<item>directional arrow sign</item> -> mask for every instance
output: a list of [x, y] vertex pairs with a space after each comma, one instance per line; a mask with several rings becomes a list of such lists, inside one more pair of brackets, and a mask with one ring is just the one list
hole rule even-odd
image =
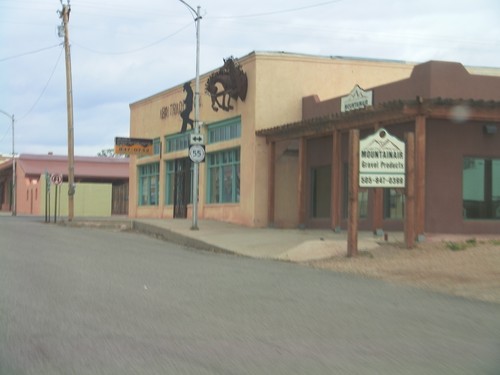
[[194, 144], [202, 145], [205, 143], [203, 134], [190, 133], [190, 145], [196, 145]]

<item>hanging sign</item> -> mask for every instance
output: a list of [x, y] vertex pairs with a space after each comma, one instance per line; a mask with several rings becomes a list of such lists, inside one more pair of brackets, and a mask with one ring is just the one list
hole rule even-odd
[[366, 91], [357, 85], [352, 89], [352, 90], [347, 96], [341, 97], [341, 112], [345, 112], [364, 108], [373, 105], [373, 90], [368, 90]]
[[115, 145], [114, 150], [115, 154], [140, 155], [153, 155], [153, 139], [131, 138], [127, 138], [115, 137]]
[[361, 140], [359, 150], [359, 187], [366, 187], [395, 188], [405, 188], [406, 159], [405, 152], [405, 143], [397, 138], [391, 135], [384, 129], [379, 129], [376, 133]]

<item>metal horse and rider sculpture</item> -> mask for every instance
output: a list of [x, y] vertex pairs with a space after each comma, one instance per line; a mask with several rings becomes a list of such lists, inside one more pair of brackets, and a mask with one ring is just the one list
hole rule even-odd
[[194, 97], [190, 82], [186, 82], [183, 87], [183, 91], [186, 92], [186, 97], [183, 102], [184, 102], [184, 108], [180, 115], [182, 119], [182, 123], [181, 132], [182, 133], [186, 132], [188, 124], [193, 129], [194, 120], [190, 118], [190, 114], [193, 109], [193, 97]]
[[236, 100], [241, 99], [243, 102], [246, 98], [248, 83], [246, 74], [232, 57], [224, 59], [224, 64], [222, 68], [210, 75], [205, 86], [206, 92], [210, 95], [212, 102], [212, 109], [217, 112], [219, 108], [225, 111], [229, 111], [235, 108], [231, 104], [231, 99]]

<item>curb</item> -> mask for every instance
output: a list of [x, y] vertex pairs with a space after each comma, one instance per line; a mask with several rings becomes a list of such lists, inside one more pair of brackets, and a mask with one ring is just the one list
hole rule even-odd
[[240, 255], [235, 252], [191, 237], [178, 233], [166, 228], [157, 227], [157, 226], [133, 220], [131, 222], [131, 230], [141, 233], [166, 241], [179, 245], [206, 251], [236, 255]]
[[113, 229], [123, 231], [134, 231], [140, 233], [165, 241], [173, 243], [178, 245], [205, 251], [235, 255], [242, 255], [235, 252], [201, 240], [175, 232], [169, 229], [160, 227], [134, 220], [97, 220], [76, 220], [69, 222], [66, 220], [61, 220], [58, 224], [65, 226], [74, 227]]

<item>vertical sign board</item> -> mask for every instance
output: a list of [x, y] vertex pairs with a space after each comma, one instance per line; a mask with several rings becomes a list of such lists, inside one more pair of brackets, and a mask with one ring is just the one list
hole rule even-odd
[[359, 153], [359, 186], [364, 188], [368, 187], [381, 188], [405, 188], [406, 156], [405, 143], [397, 138], [391, 135], [384, 129], [379, 129], [376, 133], [360, 140]]

